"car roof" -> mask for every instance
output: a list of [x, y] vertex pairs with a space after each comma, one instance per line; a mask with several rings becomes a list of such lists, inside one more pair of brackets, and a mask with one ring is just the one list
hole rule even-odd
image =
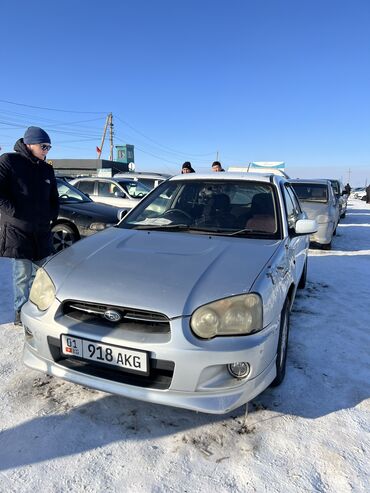
[[92, 177], [83, 177], [77, 178], [71, 181], [95, 181], [97, 180], [110, 182], [108, 181], [121, 182], [128, 182], [126, 183], [137, 181], [135, 178], [129, 179], [130, 178], [103, 177], [96, 176]]
[[139, 177], [146, 178], [151, 178], [155, 179], [162, 178], [165, 180], [173, 175], [160, 173], [150, 172], [129, 172], [125, 173], [118, 173], [113, 176], [118, 178], [123, 177], [129, 177], [131, 176], [137, 178], [141, 178]]
[[272, 183], [277, 184], [280, 182], [285, 182], [289, 181], [282, 176], [270, 173], [249, 173], [239, 172], [241, 173], [233, 172], [210, 172], [208, 173], [188, 173], [177, 175], [169, 179], [169, 181], [173, 181], [188, 180], [193, 181], [198, 180], [209, 181], [207, 180], [224, 181], [237, 181], [260, 182]]
[[320, 184], [331, 185], [330, 179], [310, 179], [302, 178], [299, 178], [295, 179], [289, 179], [288, 182], [293, 183], [307, 183]]

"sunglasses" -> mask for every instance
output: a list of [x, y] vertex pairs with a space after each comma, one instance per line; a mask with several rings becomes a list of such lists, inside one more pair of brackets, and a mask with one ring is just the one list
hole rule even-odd
[[53, 147], [50, 145], [44, 144], [40, 144], [40, 148], [44, 151], [48, 151]]

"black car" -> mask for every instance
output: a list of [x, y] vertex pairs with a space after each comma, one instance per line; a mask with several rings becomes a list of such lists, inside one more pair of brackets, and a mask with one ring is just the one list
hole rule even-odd
[[112, 206], [94, 202], [86, 195], [61, 178], [57, 178], [57, 183], [60, 207], [58, 218], [52, 226], [53, 238], [53, 244], [55, 253], [71, 245], [76, 241], [84, 237], [88, 236], [115, 224], [120, 220], [125, 210]]

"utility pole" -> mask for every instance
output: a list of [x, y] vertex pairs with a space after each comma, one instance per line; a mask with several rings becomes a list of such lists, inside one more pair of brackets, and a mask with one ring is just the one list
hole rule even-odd
[[219, 159], [219, 153], [217, 150], [216, 155], [216, 161], [220, 160]]
[[110, 124], [109, 122], [110, 128], [110, 155], [109, 160], [112, 161], [113, 161], [113, 146], [114, 148], [113, 141], [113, 116], [111, 112], [110, 115]]
[[349, 167], [348, 174], [348, 183], [350, 183], [351, 170]]
[[103, 132], [103, 134], [100, 147], [98, 149], [98, 154], [97, 158], [100, 159], [102, 152], [104, 144], [106, 133], [106, 132], [110, 117], [111, 114], [108, 114], [106, 120]]

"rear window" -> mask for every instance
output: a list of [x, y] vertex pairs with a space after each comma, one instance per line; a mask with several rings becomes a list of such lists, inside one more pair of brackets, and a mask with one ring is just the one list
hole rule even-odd
[[328, 201], [328, 189], [327, 185], [322, 184], [302, 183], [292, 183], [292, 186], [298, 197], [300, 201], [305, 201], [325, 203]]

